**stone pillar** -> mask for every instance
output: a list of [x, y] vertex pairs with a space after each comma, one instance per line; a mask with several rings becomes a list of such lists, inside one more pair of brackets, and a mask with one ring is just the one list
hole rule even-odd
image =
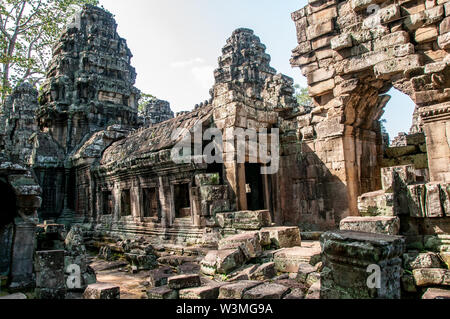
[[21, 218], [17, 217], [15, 221], [15, 232], [13, 245], [13, 249], [11, 271], [11, 281], [10, 288], [15, 289], [28, 288], [33, 286], [33, 258], [35, 246], [35, 238], [36, 224], [30, 221], [25, 221]]
[[421, 108], [419, 111], [424, 123], [424, 129], [426, 137], [428, 158], [431, 182], [450, 182], [450, 106], [450, 102], [446, 102], [441, 104]]
[[324, 268], [321, 274], [321, 299], [401, 299], [402, 256], [405, 249], [405, 242], [402, 237], [349, 231], [334, 231], [326, 233], [321, 237], [322, 255]]
[[36, 252], [35, 268], [36, 272], [36, 288], [35, 292], [38, 299], [64, 299], [66, 291], [64, 278], [64, 257], [65, 253], [64, 250], [56, 250], [52, 251], [42, 251]]
[[170, 198], [172, 194], [172, 192], [171, 187], [167, 178], [161, 177], [159, 179], [159, 195], [161, 206], [161, 223], [163, 227], [170, 227], [172, 224], [172, 204]]

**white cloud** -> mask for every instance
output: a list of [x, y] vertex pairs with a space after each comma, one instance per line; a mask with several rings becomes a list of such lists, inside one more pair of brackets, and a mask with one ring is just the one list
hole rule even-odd
[[197, 64], [201, 64], [205, 62], [204, 59], [198, 57], [193, 59], [184, 61], [177, 61], [170, 64], [170, 67], [175, 68], [183, 68]]
[[214, 82], [214, 73], [215, 67], [208, 65], [204, 65], [206, 66], [193, 67], [191, 71], [197, 81], [198, 81], [202, 88], [206, 89], [210, 89], [213, 86]]

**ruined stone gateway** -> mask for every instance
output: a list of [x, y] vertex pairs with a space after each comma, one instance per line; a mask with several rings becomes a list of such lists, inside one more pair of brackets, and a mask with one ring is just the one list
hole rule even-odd
[[[104, 299], [127, 298], [171, 299], [230, 299], [431, 298], [450, 297], [450, 22], [450, 1], [440, 0], [376, 1], [372, 0], [310, 0], [307, 6], [291, 14], [297, 28], [298, 43], [290, 62], [307, 77], [312, 106], [299, 105], [294, 95], [293, 80], [272, 68], [265, 46], [251, 29], [236, 29], [221, 50], [210, 99], [195, 106], [193, 110], [174, 115], [168, 102], [155, 99], [138, 113], [139, 90], [134, 87], [136, 73], [131, 63], [132, 56], [111, 14], [94, 6], [85, 6], [64, 29], [53, 51], [53, 57], [40, 93], [28, 84], [19, 85], [8, 98], [0, 115], [0, 186], [5, 208], [0, 215], [0, 285], [10, 292], [29, 292], [37, 299]], [[390, 98], [386, 93], [393, 86], [409, 96], [417, 105], [410, 134], [399, 137], [391, 147], [384, 142], [379, 121]], [[210, 163], [200, 156], [181, 163], [174, 160], [173, 149], [186, 137], [186, 132], [203, 134], [211, 128], [223, 133], [225, 143], [218, 162]], [[233, 134], [243, 129], [255, 129], [273, 142], [268, 151], [279, 155], [278, 170], [272, 174], [260, 174], [273, 163], [253, 154], [251, 146], [239, 155], [239, 142]], [[212, 136], [190, 142], [189, 147], [205, 152], [214, 140]], [[129, 287], [127, 282], [135, 282], [139, 289]], [[185, 134], [173, 134], [182, 128]]]

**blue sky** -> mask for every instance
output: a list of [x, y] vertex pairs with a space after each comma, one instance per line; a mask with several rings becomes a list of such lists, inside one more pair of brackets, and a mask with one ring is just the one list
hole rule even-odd
[[[295, 26], [289, 15], [307, 4], [307, 0], [167, 0], [100, 0], [100, 4], [115, 15], [120, 36], [125, 38], [134, 56], [132, 62], [138, 73], [136, 85], [143, 92], [152, 94], [170, 102], [174, 111], [190, 110], [197, 104], [209, 98], [209, 90], [214, 83], [213, 72], [217, 65], [217, 59], [221, 54], [221, 49], [234, 30], [240, 27], [251, 28], [267, 47], [267, 52], [272, 58], [271, 64], [277, 71], [292, 77], [296, 83], [306, 86], [306, 81], [298, 68], [292, 69], [289, 62], [291, 51], [297, 46]], [[393, 138], [400, 131], [409, 131], [414, 107], [410, 99], [399, 94], [393, 98], [386, 108], [387, 128]]]

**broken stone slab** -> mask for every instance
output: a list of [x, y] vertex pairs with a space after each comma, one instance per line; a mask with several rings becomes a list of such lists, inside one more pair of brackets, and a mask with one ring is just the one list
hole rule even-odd
[[403, 255], [403, 264], [404, 268], [411, 271], [416, 269], [431, 268], [439, 268], [443, 267], [442, 262], [438, 254], [430, 252], [424, 253], [412, 253], [410, 252]]
[[219, 291], [221, 286], [223, 285], [219, 284], [212, 284], [207, 286], [194, 288], [183, 289], [179, 291], [179, 299], [186, 299], [195, 300], [193, 299], [210, 300], [217, 299], [219, 295]]
[[250, 233], [245, 233], [232, 236], [223, 239], [219, 242], [218, 246], [219, 250], [236, 249], [240, 249], [244, 255], [247, 260], [255, 258], [261, 255], [262, 251], [262, 248], [260, 244], [260, 238], [258, 232], [254, 232]]
[[92, 284], [87, 287], [83, 294], [83, 299], [99, 299], [103, 300], [116, 299], [120, 299], [120, 287], [112, 284], [102, 283], [95, 283], [97, 284]]
[[289, 288], [279, 284], [270, 283], [266, 283], [255, 287], [246, 291], [244, 294], [242, 299], [273, 299], [271, 300], [278, 299], [282, 299], [290, 292]]
[[198, 274], [186, 274], [188, 275], [183, 275], [175, 276], [168, 278], [168, 287], [171, 289], [178, 289], [193, 288], [201, 286], [201, 282], [200, 277]]
[[382, 190], [378, 191], [364, 194], [358, 198], [358, 210], [362, 216], [394, 216], [394, 193], [387, 193]]
[[422, 299], [426, 300], [445, 299], [450, 299], [450, 290], [435, 288], [429, 288], [425, 293], [422, 298]]
[[420, 287], [427, 286], [437, 286], [441, 285], [446, 286], [450, 286], [450, 270], [437, 268], [424, 268], [422, 269], [417, 269], [413, 270], [413, 274], [416, 285]]
[[348, 217], [344, 219], [340, 222], [340, 230], [358, 231], [362, 232], [383, 234], [388, 235], [398, 235], [400, 231], [400, 220], [398, 217], [378, 216], [376, 217]]
[[[373, 298], [390, 299], [399, 299], [401, 295], [402, 256], [405, 249], [405, 241], [402, 237], [351, 231], [332, 231], [324, 234], [321, 238], [323, 269], [321, 273], [321, 298], [326, 299], [369, 299]], [[367, 283], [373, 277], [368, 277], [378, 270], [380, 275], [379, 290], [375, 284], [371, 289]]]
[[282, 249], [274, 254], [274, 260], [275, 266], [277, 271], [285, 273], [297, 273], [301, 264], [310, 264], [312, 260], [320, 258], [320, 247], [294, 247], [290, 248]]
[[154, 288], [147, 290], [147, 295], [148, 299], [160, 299], [167, 300], [178, 299], [179, 294], [177, 290], [170, 289], [168, 286], [163, 286], [155, 288]]
[[239, 281], [239, 282], [227, 285], [220, 287], [218, 300], [219, 299], [242, 299], [243, 296], [245, 292], [257, 286], [262, 284], [262, 282], [256, 281]]
[[290, 248], [294, 247], [301, 246], [301, 237], [299, 227], [267, 227], [269, 228], [264, 228], [259, 232], [263, 234], [268, 233], [271, 241], [277, 248]]
[[201, 270], [203, 274], [212, 276], [217, 273], [222, 274], [228, 274], [234, 270], [242, 266], [245, 262], [245, 257], [240, 249], [233, 249], [229, 250], [219, 250], [209, 251], [205, 258], [200, 262]]

